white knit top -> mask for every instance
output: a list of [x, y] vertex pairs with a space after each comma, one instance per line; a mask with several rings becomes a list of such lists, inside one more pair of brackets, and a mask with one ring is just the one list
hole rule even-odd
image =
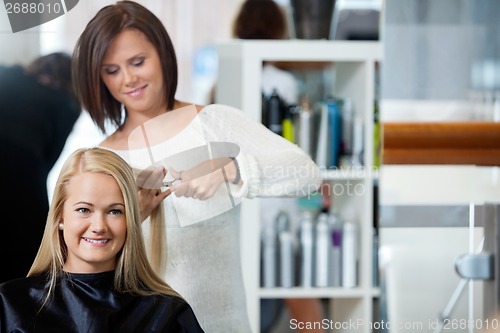
[[[183, 198], [181, 201], [172, 194], [163, 201], [167, 224], [167, 266], [164, 278], [166, 282], [183, 296], [192, 307], [203, 329], [208, 333], [246, 333], [251, 331], [247, 314], [245, 294], [240, 259], [240, 207], [237, 203], [244, 198], [253, 198], [259, 196], [304, 196], [319, 189], [321, 182], [319, 169], [308, 156], [298, 146], [271, 132], [266, 127], [250, 118], [240, 110], [227, 106], [215, 104], [206, 106], [199, 113], [196, 120], [187, 126], [200, 126], [206, 143], [215, 142], [230, 142], [239, 146], [240, 150], [237, 159], [244, 185], [240, 187], [231, 184], [230, 191], [236, 204], [229, 206], [219, 200], [210, 198], [204, 201]], [[169, 140], [160, 144], [162, 152], [177, 153], [182, 142], [193, 141], [193, 136], [188, 127]], [[143, 162], [142, 168], [151, 162], [147, 157], [144, 161], [131, 160], [131, 151], [115, 151], [133, 165]], [[144, 224], [144, 229], [148, 229], [149, 224], [147, 220]], [[156, 156], [155, 160], [160, 160], [166, 156]], [[203, 139], [196, 143], [203, 144]]]

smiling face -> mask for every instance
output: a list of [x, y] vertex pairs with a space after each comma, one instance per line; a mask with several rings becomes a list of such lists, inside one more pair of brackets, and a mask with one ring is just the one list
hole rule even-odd
[[163, 96], [163, 83], [162, 71], [159, 56], [155, 48], [142, 32], [134, 29], [128, 29], [119, 33], [112, 41], [103, 59], [103, 64], [101, 68], [101, 78], [108, 89], [115, 99], [124, 104], [129, 114], [136, 112], [147, 114], [154, 116], [166, 111], [166, 107], [165, 96]]
[[96, 173], [85, 172], [71, 178], [67, 186], [67, 196], [63, 210], [63, 221], [64, 227], [63, 232], [64, 240], [67, 246], [68, 254], [64, 267], [65, 271], [75, 273], [95, 273], [113, 270], [115, 269], [117, 253], [123, 248], [126, 238], [127, 228], [124, 199], [117, 182], [112, 176]]

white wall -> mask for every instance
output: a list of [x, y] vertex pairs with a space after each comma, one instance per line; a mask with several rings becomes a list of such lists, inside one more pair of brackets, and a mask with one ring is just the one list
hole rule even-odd
[[0, 4], [0, 65], [25, 64], [32, 60], [40, 54], [39, 32], [39, 28], [34, 28], [13, 34], [11, 28], [8, 18], [7, 13], [4, 6]]

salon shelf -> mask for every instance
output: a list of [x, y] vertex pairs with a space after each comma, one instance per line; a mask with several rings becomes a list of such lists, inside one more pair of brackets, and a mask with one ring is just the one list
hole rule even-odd
[[[266, 61], [317, 63], [322, 66], [326, 63], [334, 64], [328, 67], [333, 84], [332, 95], [352, 100], [355, 114], [363, 119], [364, 141], [362, 145], [366, 148], [373, 147], [373, 122], [375, 91], [375, 67], [382, 58], [382, 46], [379, 42], [365, 41], [295, 40], [233, 40], [216, 45], [219, 61], [218, 72], [218, 87], [216, 91], [216, 102], [233, 106], [241, 110], [257, 121], [261, 121], [262, 100], [261, 96], [262, 64]], [[372, 168], [359, 170], [322, 170], [323, 179], [333, 184], [352, 182], [366, 190], [361, 195], [336, 197], [332, 204], [351, 208], [351, 215], [359, 226], [359, 267], [358, 286], [352, 289], [338, 288], [279, 288], [265, 289], [260, 287], [260, 199], [246, 200], [242, 203], [241, 234], [241, 251], [248, 310], [253, 332], [257, 333], [260, 321], [260, 300], [265, 298], [317, 297], [330, 299], [331, 309], [330, 317], [338, 322], [358, 319], [368, 323], [373, 321], [373, 299], [381, 292], [372, 286], [373, 263], [373, 184], [378, 180], [378, 172]], [[366, 166], [373, 166], [373, 149], [364, 149], [363, 160]], [[369, 328], [365, 327], [359, 333], [369, 333]]]
[[374, 180], [378, 179], [378, 170], [373, 168], [366, 168], [363, 167], [359, 168], [350, 168], [346, 169], [342, 168], [333, 170], [322, 170], [321, 173], [322, 179], [332, 181], [351, 180], [360, 181], [369, 178]]
[[336, 298], [360, 298], [367, 294], [371, 294], [372, 297], [378, 297], [380, 294], [380, 288], [371, 288], [367, 290], [359, 288], [306, 288], [296, 287], [294, 288], [261, 288], [259, 291], [260, 298]]

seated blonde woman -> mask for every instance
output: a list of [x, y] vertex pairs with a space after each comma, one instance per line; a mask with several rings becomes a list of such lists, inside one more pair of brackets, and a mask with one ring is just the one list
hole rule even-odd
[[189, 332], [194, 333], [203, 332], [191, 308], [183, 298], [157, 276], [148, 261], [142, 235], [137, 186], [131, 169], [125, 161], [113, 152], [100, 148], [79, 149], [71, 155], [63, 166], [57, 181], [40, 248], [27, 277], [9, 281], [0, 285], [0, 332]]

